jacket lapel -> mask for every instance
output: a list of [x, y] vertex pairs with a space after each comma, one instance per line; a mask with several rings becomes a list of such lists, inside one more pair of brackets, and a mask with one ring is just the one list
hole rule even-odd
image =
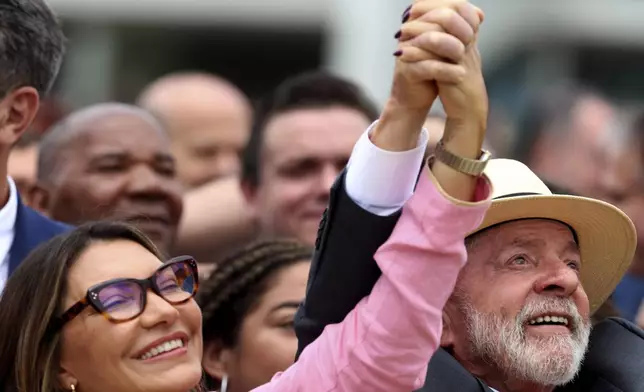
[[459, 362], [441, 347], [432, 357], [429, 363], [425, 385], [415, 392], [491, 392], [491, 390], [480, 380], [467, 371]]
[[9, 274], [10, 276], [20, 263], [27, 255], [33, 246], [34, 247], [39, 241], [39, 236], [37, 231], [33, 230], [30, 234], [27, 229], [31, 226], [35, 230], [38, 226], [29, 224], [32, 219], [27, 208], [22, 202], [20, 197], [18, 194], [18, 205], [15, 225], [14, 226], [14, 238], [9, 255], [10, 259], [9, 264]]

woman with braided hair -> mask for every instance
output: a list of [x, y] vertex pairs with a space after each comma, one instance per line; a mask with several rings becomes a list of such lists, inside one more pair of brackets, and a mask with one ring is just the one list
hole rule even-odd
[[228, 392], [246, 392], [270, 381], [274, 374], [288, 368], [293, 362], [297, 348], [297, 340], [293, 328], [293, 319], [298, 306], [304, 298], [311, 257], [312, 249], [296, 242], [275, 240], [259, 242], [251, 245], [221, 262], [219, 267], [201, 287], [197, 299], [202, 310], [204, 347], [203, 364], [209, 386]]

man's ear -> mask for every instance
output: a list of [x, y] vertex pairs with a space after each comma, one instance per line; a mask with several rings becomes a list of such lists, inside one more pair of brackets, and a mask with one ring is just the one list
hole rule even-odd
[[202, 366], [205, 372], [211, 377], [219, 381], [223, 379], [226, 374], [230, 373], [232, 364], [232, 358], [233, 354], [230, 348], [224, 348], [220, 342], [214, 341], [205, 345], [202, 362]]
[[30, 188], [30, 192], [26, 195], [26, 204], [43, 214], [49, 216], [49, 212], [51, 199], [51, 195], [49, 190], [41, 183], [37, 182], [35, 185]]
[[447, 348], [454, 346], [454, 333], [455, 335], [454, 326], [454, 319], [449, 312], [453, 310], [451, 308], [449, 301], [445, 307], [442, 313], [442, 331], [440, 343], [440, 347]]
[[12, 91], [2, 100], [1, 109], [3, 116], [3, 124], [0, 130], [0, 144], [7, 146], [11, 146], [15, 144], [29, 127], [35, 117], [39, 107], [39, 95], [36, 89], [32, 87], [21, 87]]

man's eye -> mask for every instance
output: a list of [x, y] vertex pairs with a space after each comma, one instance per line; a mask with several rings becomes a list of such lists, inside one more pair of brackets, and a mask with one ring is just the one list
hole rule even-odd
[[519, 265], [524, 265], [528, 264], [528, 260], [523, 256], [517, 256], [512, 260], [512, 264]]

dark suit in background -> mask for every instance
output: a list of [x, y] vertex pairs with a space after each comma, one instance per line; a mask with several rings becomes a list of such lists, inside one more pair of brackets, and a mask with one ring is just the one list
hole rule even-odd
[[[369, 294], [380, 275], [380, 271], [373, 257], [379, 246], [383, 244], [393, 231], [400, 213], [385, 217], [369, 213], [356, 204], [347, 194], [344, 186], [346, 170], [338, 178], [331, 189], [329, 205], [321, 221], [308, 283], [306, 300], [297, 311], [295, 319], [295, 329], [299, 344], [297, 356], [322, 333], [325, 325], [340, 323], [360, 300]], [[591, 335], [590, 349], [578, 379], [567, 387], [557, 389], [563, 392], [644, 392], [644, 333], [633, 325], [622, 320], [608, 319], [597, 326]], [[430, 361], [425, 386], [418, 391], [424, 392], [491, 392], [490, 388], [460, 365], [447, 351], [439, 349]]]
[[54, 221], [40, 214], [24, 204], [18, 194], [18, 204], [15, 224], [14, 227], [14, 238], [9, 253], [9, 277], [13, 272], [31, 251], [40, 244], [60, 234], [72, 229], [72, 227], [62, 223]]

